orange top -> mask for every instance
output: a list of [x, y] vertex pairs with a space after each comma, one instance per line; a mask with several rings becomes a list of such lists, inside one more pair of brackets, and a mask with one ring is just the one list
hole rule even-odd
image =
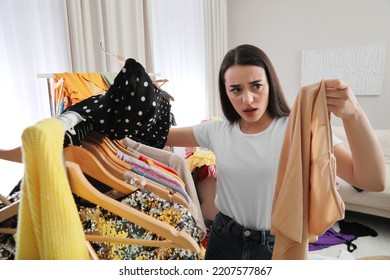
[[[64, 92], [63, 96], [68, 98], [69, 102], [68, 106], [75, 104], [93, 95], [106, 92], [109, 87], [104, 80], [100, 73], [66, 73], [58, 73], [54, 74], [54, 80], [55, 82], [63, 78], [64, 80], [64, 86], [63, 90]], [[55, 94], [58, 96], [58, 93]]]

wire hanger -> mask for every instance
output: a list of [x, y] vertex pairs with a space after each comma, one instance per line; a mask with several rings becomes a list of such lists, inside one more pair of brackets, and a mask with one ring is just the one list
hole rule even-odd
[[125, 59], [122, 57], [118, 55], [108, 51], [107, 52], [103, 46], [103, 42], [105, 41], [105, 38], [104, 38], [99, 41], [99, 45], [102, 51], [106, 54], [112, 56], [117, 59], [119, 63], [125, 64]]
[[[122, 65], [124, 65], [126, 61], [123, 57], [118, 54], [108, 51], [103, 47], [103, 42], [107, 39], [105, 38], [104, 38], [99, 41], [100, 50], [101, 48], [102, 52], [113, 57]], [[163, 90], [159, 87], [161, 86], [167, 82], [169, 81], [165, 79], [158, 80], [156, 81], [155, 77], [162, 75], [159, 73], [148, 73], [148, 74], [152, 79], [153, 82], [156, 86], [158, 88], [161, 90]], [[161, 82], [162, 84], [160, 85], [157, 83]]]
[[[174, 101], [174, 97], [173, 96], [169, 94], [161, 88], [164, 84], [168, 82], [170, 80], [164, 79], [156, 79], [157, 76], [160, 76], [160, 73], [148, 73], [148, 74], [151, 78], [152, 81], [155, 86], [159, 91], [167, 93], [170, 100], [173, 101]], [[115, 54], [112, 52], [107, 51], [103, 46], [103, 42], [105, 41], [105, 38], [104, 38], [99, 41], [99, 45], [103, 53], [104, 52], [106, 54], [111, 56], [118, 60], [118, 62], [122, 65], [124, 65], [126, 61], [123, 57], [117, 54]]]

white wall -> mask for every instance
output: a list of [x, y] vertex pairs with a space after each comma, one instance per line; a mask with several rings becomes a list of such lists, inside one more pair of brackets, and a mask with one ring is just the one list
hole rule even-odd
[[[378, 96], [358, 96], [359, 101], [369, 118], [374, 128], [390, 128], [390, 7], [390, 0], [326, 0], [322, 1], [316, 0], [239, 0], [228, 0], [228, 43], [229, 49], [244, 43], [254, 44], [264, 50], [273, 62], [278, 73], [288, 101], [292, 103], [300, 87], [301, 75], [301, 50], [306, 49], [316, 49], [359, 46], [377, 44], [384, 44], [386, 48], [386, 55], [383, 90], [382, 94]], [[338, 120], [332, 121], [338, 125]]]

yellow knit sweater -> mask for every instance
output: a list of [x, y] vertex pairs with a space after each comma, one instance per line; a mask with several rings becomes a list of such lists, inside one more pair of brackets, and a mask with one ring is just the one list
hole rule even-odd
[[62, 156], [65, 127], [58, 118], [49, 118], [25, 129], [22, 134], [22, 148], [24, 168], [24, 174], [22, 182], [22, 192], [18, 218], [18, 225], [16, 239], [16, 259], [41, 259], [52, 260], [89, 259], [83, 230], [69, 184]]

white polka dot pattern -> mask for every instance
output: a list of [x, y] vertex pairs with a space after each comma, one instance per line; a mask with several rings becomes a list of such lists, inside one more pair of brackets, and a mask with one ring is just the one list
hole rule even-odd
[[93, 131], [104, 134], [111, 139], [122, 139], [127, 136], [134, 140], [151, 146], [160, 148], [164, 147], [170, 124], [171, 105], [168, 98], [164, 95], [156, 88], [142, 65], [137, 62], [133, 59], [127, 59], [125, 65], [116, 77], [113, 84], [105, 94], [96, 95], [82, 101], [68, 108], [67, 110], [76, 111], [88, 120], [93, 122]]

